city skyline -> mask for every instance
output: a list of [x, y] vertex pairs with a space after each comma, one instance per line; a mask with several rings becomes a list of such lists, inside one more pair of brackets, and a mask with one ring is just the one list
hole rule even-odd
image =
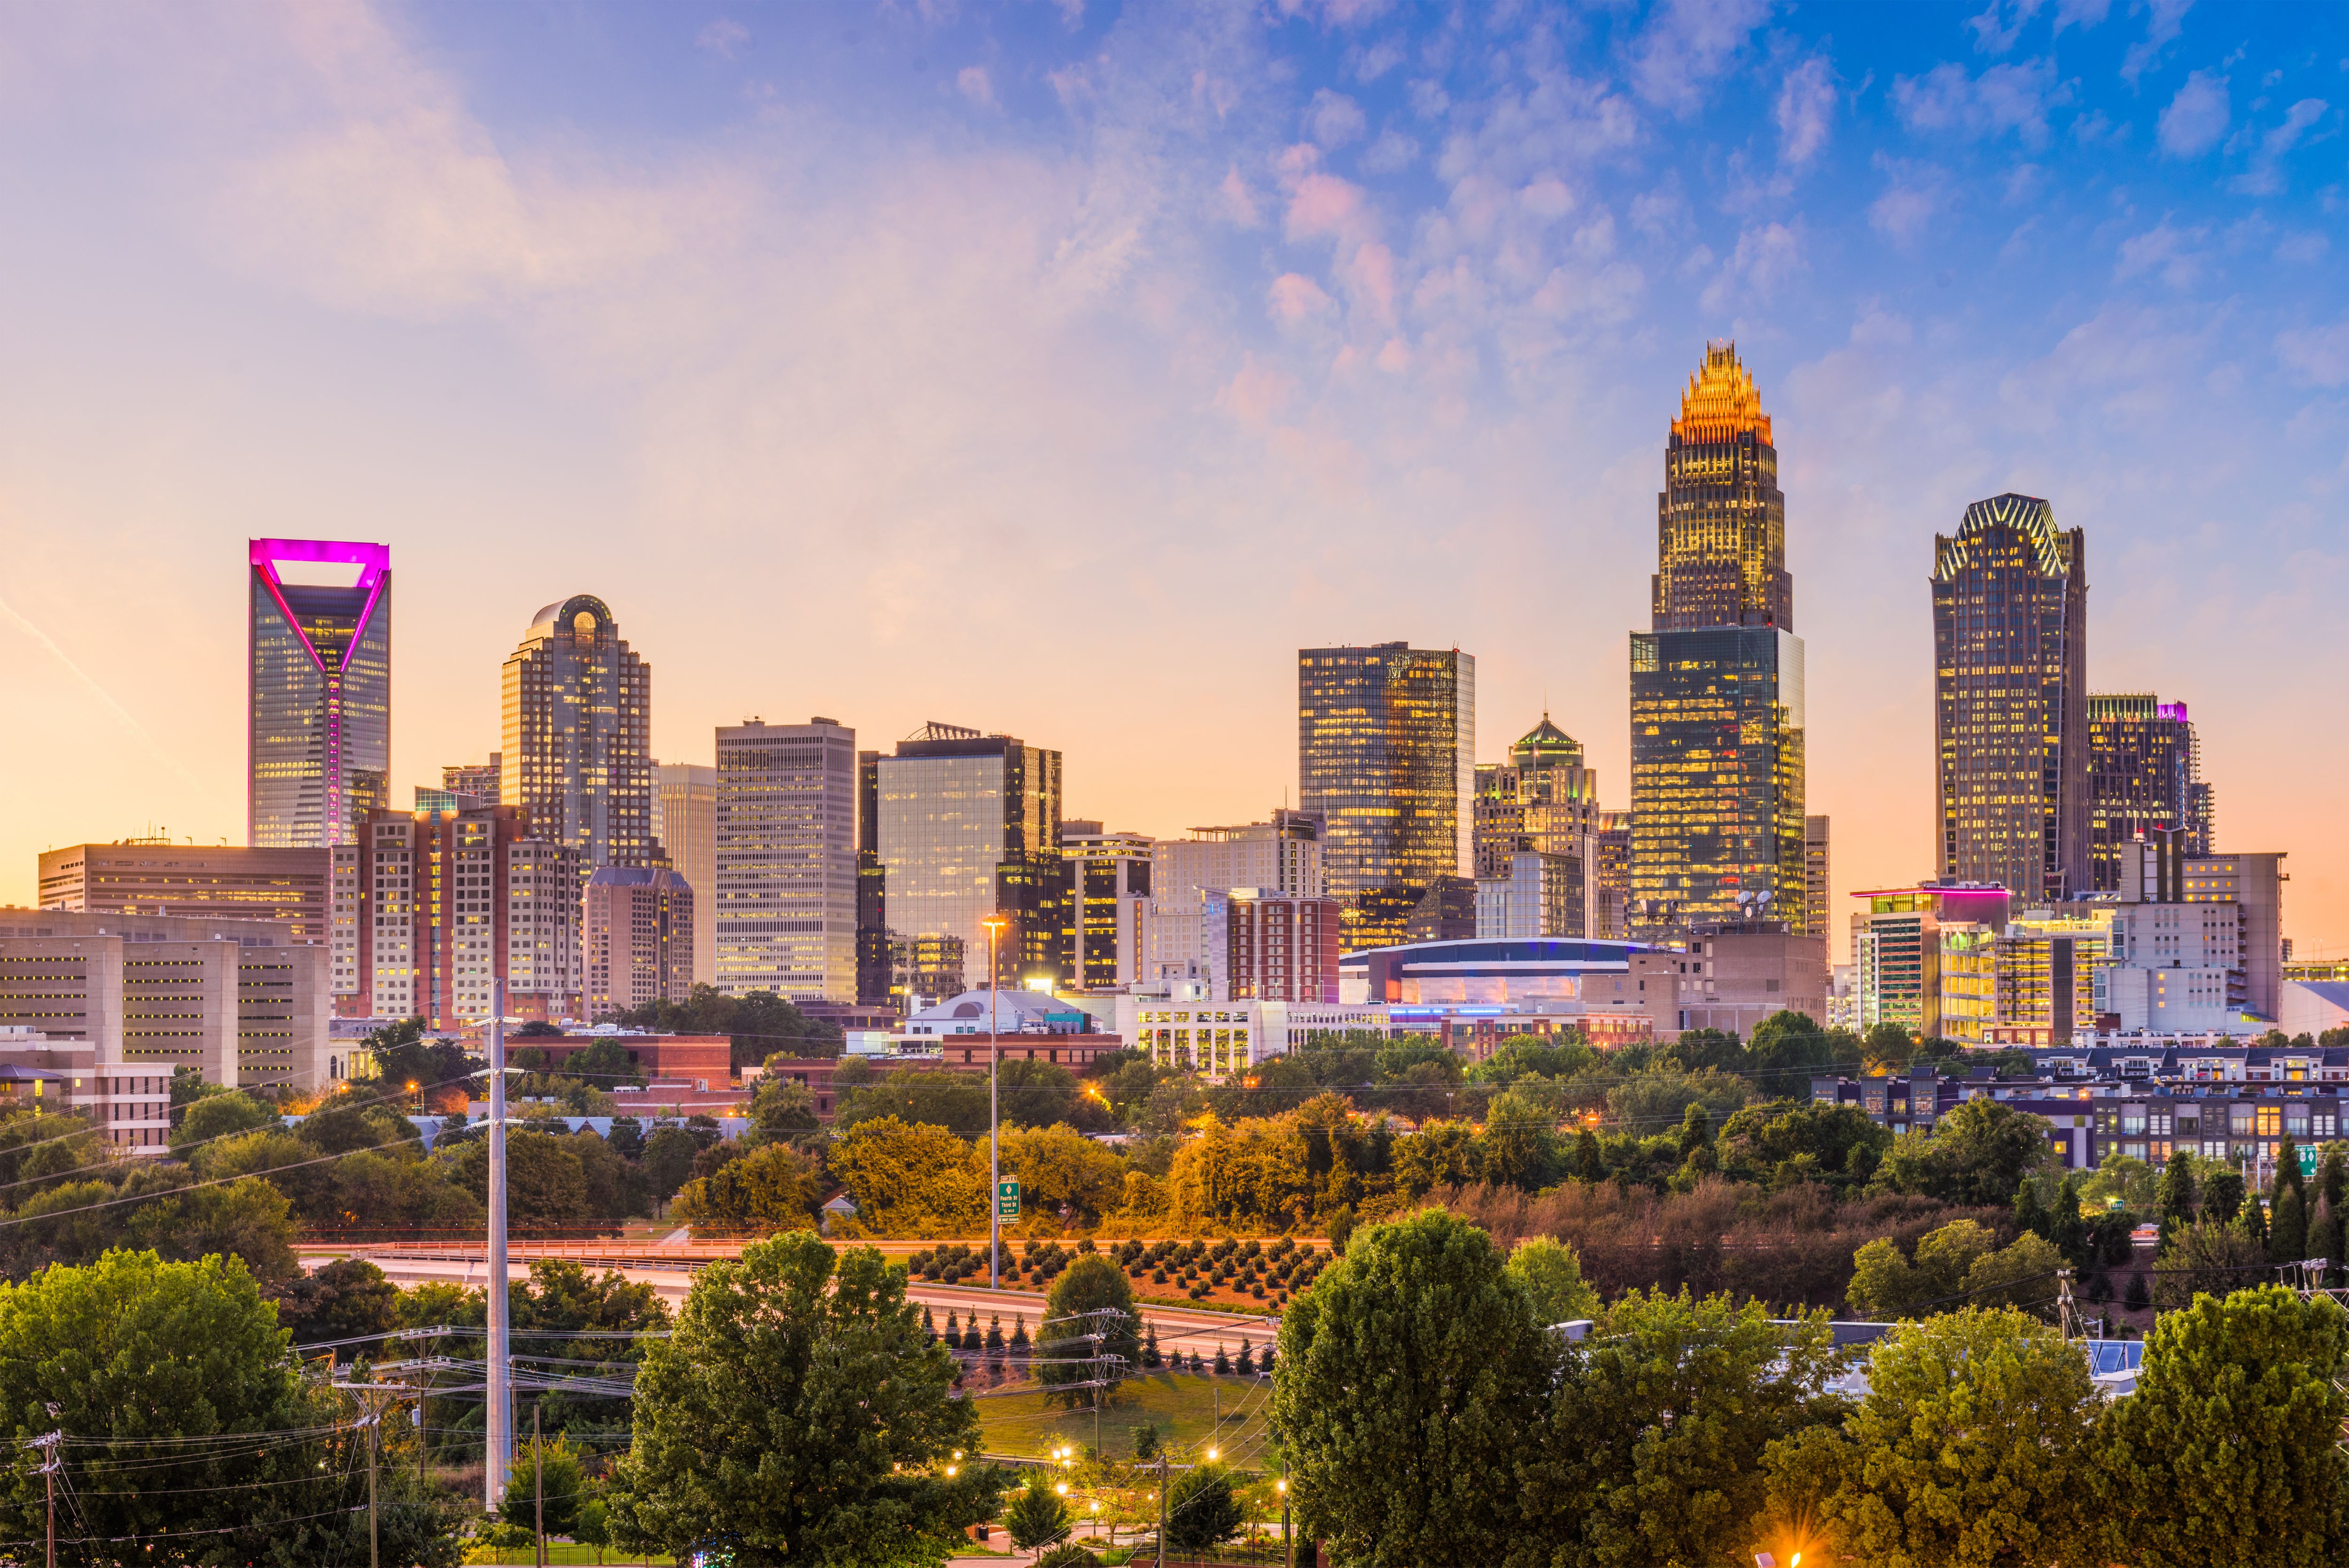
[[[2031, 493], [2096, 537], [2091, 689], [2157, 691], [2195, 711], [2225, 848], [2290, 848], [2288, 927], [2302, 954], [2349, 949], [2349, 862], [2313, 803], [2349, 745], [2317, 725], [2340, 551], [2345, 288], [2338, 274], [2341, 83], [2302, 11], [1725, 7], [1711, 32], [1671, 6], [1444, 48], [1443, 29], [1394, 16], [1244, 23], [1195, 11], [872, 22], [858, 54], [771, 11], [670, 20], [642, 50], [611, 48], [649, 17], [594, 16], [549, 41], [444, 11], [349, 12], [326, 38], [250, 18], [212, 34], [93, 39], [74, 18], [36, 18], [19, 56], [47, 84], [5, 120], [32, 223], [10, 276], [51, 307], [15, 332], [0, 592], [1, 718], [60, 762], [1, 787], [0, 897], [27, 903], [38, 851], [142, 830], [238, 841], [244, 626], [222, 612], [236, 542], [259, 535], [381, 541], [398, 556], [391, 799], [499, 747], [494, 666], [531, 606], [583, 584], [608, 593], [661, 681], [650, 752], [708, 763], [712, 730], [752, 714], [828, 712], [880, 738], [946, 712], [1062, 750], [1070, 813], [1153, 834], [1264, 816], [1296, 782], [1285, 666], [1299, 646], [1396, 640], [1476, 655], [1485, 762], [1547, 708], [1587, 746], [1608, 806], [1628, 800], [1619, 633], [1642, 620], [1657, 417], [1703, 338], [1734, 335], [1774, 395], [1810, 659], [1809, 810], [1836, 819], [1836, 897], [1932, 870], [1931, 648], [1915, 605], [1924, 542], [1982, 495]], [[1200, 643], [1174, 659], [1098, 638], [1053, 681], [1008, 678], [1009, 635], [939, 611], [1013, 595], [1069, 608], [1127, 598]], [[625, 53], [659, 87], [595, 110], [522, 67], [529, 43], [560, 64]], [[151, 101], [157, 124], [62, 164], [32, 157], [69, 98], [101, 119]], [[281, 109], [248, 118], [159, 84], [192, 56], [222, 80], [284, 83]], [[335, 192], [386, 212], [450, 215], [447, 249], [382, 244]], [[810, 656], [773, 653], [778, 589]], [[767, 275], [788, 276], [807, 307], [778, 312]], [[1137, 710], [1156, 727], [1149, 752], [1123, 742]], [[887, 216], [936, 194], [912, 230]]]

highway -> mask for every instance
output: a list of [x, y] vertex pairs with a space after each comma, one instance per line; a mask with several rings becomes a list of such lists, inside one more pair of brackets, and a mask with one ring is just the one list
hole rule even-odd
[[[720, 1248], [668, 1249], [678, 1255], [658, 1256], [659, 1248], [599, 1247], [576, 1243], [522, 1256], [519, 1243], [507, 1262], [510, 1278], [525, 1279], [533, 1255], [558, 1255], [598, 1272], [608, 1268], [633, 1282], [650, 1284], [673, 1308], [682, 1304], [695, 1270], [728, 1252]], [[360, 1257], [375, 1264], [391, 1283], [407, 1288], [428, 1281], [444, 1281], [479, 1289], [487, 1280], [486, 1249], [440, 1244], [415, 1246], [379, 1243], [345, 1248], [310, 1245], [297, 1249], [305, 1270], [341, 1256]], [[1141, 1310], [1144, 1323], [1155, 1328], [1159, 1348], [1165, 1354], [1197, 1352], [1211, 1359], [1219, 1345], [1236, 1356], [1243, 1336], [1260, 1349], [1278, 1335], [1278, 1319], [1144, 1304]], [[931, 1307], [941, 1320], [948, 1310], [967, 1316], [973, 1309], [1010, 1318], [1024, 1314], [1031, 1336], [1041, 1319], [1046, 1299], [1044, 1293], [926, 1283], [915, 1279], [906, 1292], [910, 1300]]]

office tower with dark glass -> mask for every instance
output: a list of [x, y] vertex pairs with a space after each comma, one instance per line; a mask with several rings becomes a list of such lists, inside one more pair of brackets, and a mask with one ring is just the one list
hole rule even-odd
[[1670, 430], [1658, 515], [1659, 569], [1652, 582], [1651, 630], [1631, 634], [1630, 936], [1642, 941], [1678, 938], [1700, 925], [1761, 921], [1806, 927], [1806, 712], [1803, 642], [1793, 633], [1792, 579], [1785, 566], [1784, 507], [1771, 425], [1752, 377], [1729, 344], [1711, 344]]
[[1417, 650], [1398, 643], [1304, 649], [1299, 655], [1300, 810], [1321, 818], [1325, 887], [1343, 908], [1343, 946], [1349, 952], [1401, 943], [1416, 909], [1430, 899], [1445, 908], [1464, 898], [1474, 933], [1475, 660], [1460, 651]]
[[583, 593], [543, 608], [502, 671], [502, 740], [498, 802], [523, 809], [533, 838], [570, 847], [579, 854], [582, 878], [601, 865], [666, 867], [667, 858], [652, 830], [652, 763], [649, 751], [650, 669], [619, 635], [613, 614], [602, 600]]
[[1067, 883], [1061, 870], [1061, 758], [1059, 752], [1027, 745], [1016, 738], [932, 722], [898, 745], [893, 756], [868, 755], [864, 791], [873, 811], [873, 868], [856, 876], [857, 909], [881, 922], [894, 966], [911, 986], [941, 985], [952, 963], [973, 987], [983, 982], [989, 943], [984, 920], [999, 913], [1008, 922], [997, 946], [997, 984], [1064, 983]]
[[2087, 697], [2090, 888], [2098, 893], [2117, 892], [2122, 885], [2124, 859], [2136, 841], [2164, 830], [2184, 830], [2184, 853], [2198, 856], [2210, 855], [2214, 810], [2210, 786], [2200, 779], [2199, 740], [2184, 703], [2160, 703], [2154, 695], [2091, 695]]
[[2089, 891], [2088, 719], [2085, 682], [2085, 581], [2084, 532], [2057, 529], [2046, 500], [2011, 492], [1969, 505], [1956, 535], [1938, 536], [1931, 589], [1935, 632], [1940, 881], [2000, 884], [2027, 902], [2061, 901]]
[[1102, 821], [1068, 820], [1062, 823], [1063, 907], [1067, 923], [1062, 939], [1070, 985], [1077, 991], [1108, 991], [1134, 985], [1146, 977], [1153, 947], [1151, 926], [1154, 841], [1145, 834], [1104, 830]]
[[388, 804], [390, 589], [388, 546], [347, 542], [264, 539], [249, 541], [248, 845], [258, 848], [323, 848], [353, 841], [365, 813]]
[[832, 719], [817, 717], [802, 725], [773, 725], [754, 721], [716, 731], [715, 903], [718, 948], [715, 985], [728, 995], [764, 990], [795, 1001], [856, 1001], [856, 757], [854, 731]]

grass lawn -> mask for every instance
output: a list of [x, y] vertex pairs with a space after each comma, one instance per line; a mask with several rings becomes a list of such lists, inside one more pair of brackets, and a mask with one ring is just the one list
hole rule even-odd
[[[1265, 1429], [1270, 1386], [1263, 1379], [1160, 1372], [1135, 1377], [1122, 1383], [1100, 1414], [1101, 1446], [1106, 1457], [1125, 1460], [1133, 1455], [1133, 1433], [1145, 1423], [1155, 1424], [1162, 1442], [1181, 1460], [1186, 1449], [1219, 1448], [1225, 1457], [1250, 1469], [1272, 1463]], [[1048, 1407], [1042, 1394], [1015, 1394], [977, 1399], [988, 1453], [1044, 1459], [1054, 1447], [1071, 1443], [1082, 1450], [1093, 1446], [1095, 1427], [1092, 1409], [1063, 1410]]]

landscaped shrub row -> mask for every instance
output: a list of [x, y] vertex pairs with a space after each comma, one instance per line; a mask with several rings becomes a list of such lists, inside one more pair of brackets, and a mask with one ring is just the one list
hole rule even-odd
[[1221, 1288], [1284, 1305], [1292, 1290], [1303, 1290], [1328, 1263], [1328, 1253], [1283, 1237], [1268, 1246], [1257, 1241], [1127, 1242], [1111, 1253], [1136, 1282], [1157, 1285], [1180, 1284], [1193, 1299], [1202, 1299]]

